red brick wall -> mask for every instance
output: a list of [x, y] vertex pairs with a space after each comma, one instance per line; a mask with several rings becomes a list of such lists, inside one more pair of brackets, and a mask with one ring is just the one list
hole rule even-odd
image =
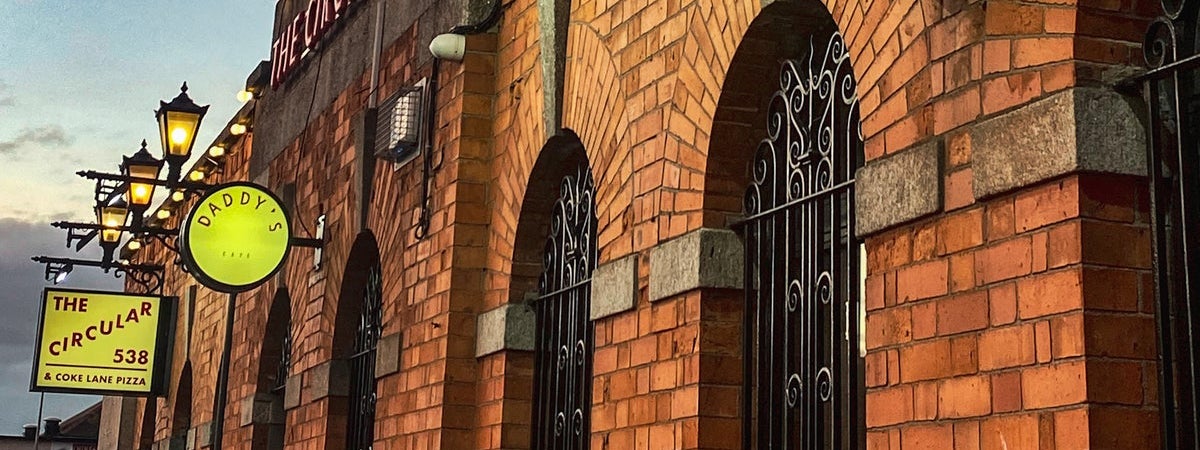
[[[1152, 448], [1157, 446], [1157, 396], [1147, 192], [1143, 180], [1128, 177], [1081, 175], [1066, 177], [871, 238], [867, 282], [867, 388], [868, 448], [906, 448], [919, 442], [920, 448], [1031, 448]], [[1110, 429], [1113, 422], [1128, 424]]]
[[[868, 238], [867, 418], [870, 449], [962, 444], [961, 448], [993, 448], [1001, 435], [1010, 448], [1136, 447], [1137, 433], [1113, 434], [1107, 424], [1133, 421], [1153, 431], [1155, 390], [1144, 196], [1138, 179], [1076, 174], [985, 200], [972, 196], [971, 142], [964, 128], [1070, 86], [1103, 83], [1114, 69], [1134, 63], [1150, 0], [1071, 4], [904, 1], [829, 2], [825, 6], [846, 37], [858, 81], [866, 160], [883, 158], [929, 140], [941, 140], [946, 150], [944, 212]], [[326, 108], [312, 111], [308, 129], [269, 164], [269, 186], [296, 185], [295, 221], [310, 228], [319, 212], [328, 213], [323, 270], [312, 272], [309, 249], [297, 249], [279, 280], [239, 298], [226, 444], [248, 449], [252, 432], [240, 424], [240, 402], [255, 393], [261, 335], [275, 290], [287, 285], [297, 332], [292, 374], [306, 374], [333, 358], [335, 324], [341, 292], [363, 205], [383, 263], [385, 337], [402, 333], [400, 370], [380, 379], [376, 437], [388, 449], [528, 447], [533, 360], [526, 352], [505, 351], [476, 359], [474, 315], [522, 299], [527, 287], [513, 281], [526, 194], [539, 153], [555, 130], [545, 130], [537, 2], [518, 0], [508, 5], [495, 33], [471, 36], [465, 61], [441, 63], [428, 237], [418, 240], [413, 233], [420, 209], [421, 159], [396, 171], [381, 161], [370, 175], [373, 193], [367, 204], [359, 184], [361, 149], [354, 148], [354, 119], [367, 105], [370, 75], [365, 73]], [[722, 228], [740, 212], [745, 168], [762, 122], [760, 106], [737, 96], [773, 86], [772, 41], [763, 24], [822, 4], [791, 6], [734, 0], [665, 0], [607, 3], [585, 0], [571, 4], [562, 124], [581, 138], [596, 180], [600, 263], [635, 254], [640, 258], [637, 308], [596, 322], [592, 448], [736, 448], [740, 441], [741, 292], [704, 288], [652, 303], [648, 302], [649, 249], [702, 226]], [[192, 343], [193, 426], [210, 420], [217, 358], [220, 354], [224, 298], [201, 288]], [[288, 448], [340, 448], [345, 421], [344, 400], [314, 397], [306, 380], [299, 407], [288, 410]], [[416, 25], [384, 48], [378, 93], [382, 97], [430, 73]], [[241, 146], [225, 178], [247, 179], [248, 144]], [[159, 405], [158, 440], [169, 435], [174, 393]], [[172, 269], [165, 292], [181, 295], [192, 280]], [[177, 339], [174, 380], [182, 366], [183, 340]], [[150, 247], [142, 258], [166, 262], [161, 249]]]

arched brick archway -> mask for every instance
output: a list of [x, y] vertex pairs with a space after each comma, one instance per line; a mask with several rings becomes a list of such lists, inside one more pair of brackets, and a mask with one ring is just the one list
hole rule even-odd
[[545, 239], [549, 235], [554, 204], [559, 195], [560, 183], [565, 176], [574, 176], [578, 167], [589, 167], [587, 154], [579, 137], [571, 130], [564, 130], [561, 135], [550, 138], [543, 147], [533, 168], [523, 197], [514, 244], [514, 252], [510, 286], [510, 303], [519, 303], [538, 292], [538, 278], [542, 272]]
[[334, 320], [332, 359], [328, 368], [329, 378], [340, 376], [346, 378], [347, 392], [337, 392], [331, 379], [326, 387], [329, 411], [327, 428], [347, 431], [326, 436], [325, 448], [354, 450], [372, 445], [375, 437], [377, 385], [375, 374], [375, 351], [382, 329], [382, 270], [378, 242], [370, 229], [358, 233], [351, 247], [341, 282]]
[[864, 164], [859, 102], [853, 59], [834, 19], [821, 2], [776, 2], [764, 8], [749, 26], [731, 60], [713, 118], [704, 185], [705, 225], [712, 228], [732, 227], [743, 239], [745, 272], [741, 333], [742, 351], [742, 444], [748, 448], [815, 449], [860, 449], [865, 436], [863, 363], [858, 346], [859, 300], [859, 245], [854, 233], [854, 190], [856, 170]]
[[[982, 25], [977, 8], [961, 5], [943, 8], [940, 3], [927, 0], [894, 2], [805, 0], [801, 1], [747, 2], [730, 0], [700, 1], [693, 5], [682, 40], [681, 56], [668, 124], [687, 124], [697, 137], [687, 140], [688, 132], [671, 131], [682, 136], [679, 150], [663, 155], [669, 161], [675, 159], [680, 170], [702, 180], [698, 186], [679, 186], [680, 191], [699, 189], [703, 206], [691, 211], [676, 204], [676, 213], [702, 215], [695, 226], [722, 227], [740, 215], [741, 197], [738, 186], [744, 186], [745, 165], [726, 165], [731, 140], [746, 140], [764, 125], [739, 119], [742, 110], [762, 108], [762, 95], [746, 88], [746, 76], [756, 73], [745, 68], [748, 60], [770, 58], [774, 42], [783, 42], [786, 38], [764, 38], [762, 29], [781, 17], [826, 16], [843, 34], [858, 85], [865, 160], [869, 160], [904, 149], [930, 136], [935, 129], [935, 110], [944, 102], [948, 112], [971, 90], [935, 103], [936, 97], [960, 86], [964, 77], [970, 78], [967, 68], [958, 76], [959, 67], [977, 57], [981, 47], [973, 44]], [[930, 27], [941, 21], [939, 43], [933, 43]], [[777, 74], [777, 69], [763, 66], [758, 69]], [[938, 57], [946, 61], [942, 65], [932, 63]], [[962, 32], [947, 31], [962, 28]]]
[[287, 289], [282, 287], [273, 295], [270, 303], [258, 358], [259, 364], [255, 385], [257, 393], [268, 393], [286, 381], [279, 376], [287, 374], [288, 368], [281, 368], [290, 362], [285, 354], [290, 354], [290, 349], [284, 349], [285, 341], [289, 341], [288, 335], [291, 331], [292, 317], [291, 298]]
[[532, 355], [507, 355], [511, 367], [533, 366], [531, 391], [518, 393], [518, 398], [530, 400], [530, 427], [520, 436], [529, 436], [531, 448], [557, 449], [579, 448], [590, 443], [591, 381], [592, 354], [594, 350], [593, 329], [589, 316], [591, 296], [591, 276], [596, 264], [596, 203], [592, 169], [582, 142], [572, 130], [565, 130], [550, 139], [543, 148], [533, 169], [524, 197], [515, 240], [510, 303], [529, 305], [533, 309], [535, 334]]
[[[803, 2], [777, 2], [763, 9], [750, 26], [733, 56], [720, 93], [714, 114], [704, 180], [704, 226], [723, 229], [743, 216], [745, 190], [750, 180], [750, 165], [760, 141], [767, 135], [768, 113], [773, 94], [780, 89], [781, 70], [785, 61], [807, 58], [812, 48], [823, 48], [827, 42], [813, 42], [813, 36], [826, 36], [839, 31], [825, 7], [817, 1]], [[852, 121], [860, 122], [860, 112], [856, 108]], [[862, 159], [860, 150], [854, 167], [861, 165]], [[852, 54], [847, 65], [854, 66]]]
[[152, 450], [155, 442], [155, 435], [157, 430], [158, 410], [158, 398], [150, 397], [143, 402], [143, 409], [138, 438], [137, 450]]
[[192, 402], [193, 398], [192, 373], [191, 362], [186, 362], [183, 367], [177, 384], [172, 407], [170, 430], [170, 448], [186, 448], [189, 432], [192, 427]]
[[287, 289], [278, 289], [272, 298], [267, 316], [258, 357], [258, 369], [254, 386], [255, 390], [253, 416], [250, 420], [252, 425], [252, 446], [257, 449], [283, 449], [285, 441], [286, 410], [284, 406], [287, 378], [291, 372], [293, 324], [291, 309], [291, 299]]

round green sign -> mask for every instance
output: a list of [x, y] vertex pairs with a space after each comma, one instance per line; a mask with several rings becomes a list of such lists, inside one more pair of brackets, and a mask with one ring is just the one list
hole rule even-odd
[[285, 261], [290, 248], [290, 219], [280, 200], [268, 190], [252, 183], [237, 182], [218, 186], [203, 195], [184, 221], [180, 231], [180, 253], [187, 269], [202, 285], [221, 292], [242, 292], [258, 286], [276, 273]]

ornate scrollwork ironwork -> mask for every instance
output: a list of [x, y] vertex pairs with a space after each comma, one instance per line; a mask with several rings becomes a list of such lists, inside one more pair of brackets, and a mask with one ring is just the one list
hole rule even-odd
[[164, 276], [162, 271], [127, 270], [126, 268], [120, 267], [114, 270], [118, 279], [123, 274], [128, 275], [128, 280], [144, 288], [143, 292], [151, 293], [160, 292], [163, 285]]
[[539, 282], [539, 290], [544, 294], [568, 288], [586, 280], [590, 280], [595, 259], [594, 236], [595, 229], [594, 190], [592, 178], [588, 169], [585, 167], [578, 170], [577, 175], [564, 177], [560, 189], [560, 197], [555, 203], [550, 226], [550, 235], [547, 240], [543, 257], [543, 272]]
[[856, 148], [862, 145], [861, 129], [858, 120], [858, 98], [848, 53], [839, 33], [835, 33], [823, 49], [811, 46], [808, 61], [790, 60], [784, 62], [780, 77], [780, 90], [773, 95], [768, 111], [767, 136], [760, 142], [752, 168], [753, 180], [746, 193], [744, 206], [748, 217], [753, 217], [830, 190], [852, 180], [857, 158], [839, 158], [835, 151]]
[[837, 149], [842, 150], [862, 144], [862, 132], [857, 121], [850, 118], [858, 115], [858, 97], [849, 55], [839, 34], [835, 34], [823, 50], [810, 48], [809, 61], [787, 60], [780, 74], [780, 90], [775, 92], [768, 110], [767, 135], [758, 146], [751, 169], [752, 181], [745, 195], [745, 214], [752, 217], [830, 190], [853, 179], [854, 160], [840, 160], [832, 153]]
[[744, 196], [745, 220], [736, 226], [746, 237], [747, 256], [746, 315], [747, 344], [744, 443], [745, 448], [803, 449], [808, 450], [854, 448], [829, 420], [852, 420], [854, 369], [859, 363], [856, 339], [847, 338], [857, 334], [846, 311], [857, 310], [857, 266], [858, 247], [852, 235], [854, 172], [861, 163], [862, 142], [856, 86], [845, 43], [838, 32], [811, 40], [806, 57], [782, 62], [778, 90], [772, 96], [767, 110], [766, 135], [759, 143], [750, 167], [751, 179]]
[[276, 369], [275, 380], [275, 385], [271, 392], [280, 393], [285, 391], [292, 363], [292, 352], [294, 332], [292, 328], [292, 323], [289, 306], [287, 320], [284, 325], [285, 329], [282, 338], [278, 365]]
[[832, 374], [829, 367], [821, 367], [816, 377], [817, 387], [817, 391], [822, 402], [827, 402], [831, 399], [833, 384]]
[[179, 252], [176, 243], [178, 237], [178, 233], [171, 233], [167, 234], [159, 233], [143, 233], [138, 236], [142, 239], [157, 241], [164, 247], [177, 255]]
[[96, 267], [113, 274], [117, 278], [123, 278], [127, 276], [130, 281], [142, 287], [144, 293], [158, 293], [162, 289], [164, 277], [164, 266], [154, 264], [133, 264], [126, 262], [101, 261], [41, 256], [31, 257], [31, 261], [45, 265], [44, 280], [57, 284], [65, 280], [76, 267]]
[[575, 173], [564, 177], [550, 219], [550, 227], [543, 254], [543, 268], [539, 281], [539, 297], [536, 301], [537, 331], [533, 423], [533, 449], [582, 449], [590, 445], [588, 438], [591, 382], [590, 375], [592, 340], [592, 326], [589, 320], [591, 275], [596, 262], [595, 233], [596, 225], [594, 188], [589, 168], [581, 165]]

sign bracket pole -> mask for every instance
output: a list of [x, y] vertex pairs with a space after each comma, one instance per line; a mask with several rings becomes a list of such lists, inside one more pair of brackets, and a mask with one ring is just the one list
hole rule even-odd
[[224, 345], [221, 357], [213, 409], [212, 442], [212, 450], [221, 450], [222, 446], [225, 414], [228, 392], [228, 385], [233, 334], [234, 311], [237, 293], [230, 293], [227, 300]]
[[34, 435], [33, 448], [35, 450], [39, 449], [41, 430], [43, 418], [43, 411], [45, 392], [41, 392], [39, 402], [38, 416]]

